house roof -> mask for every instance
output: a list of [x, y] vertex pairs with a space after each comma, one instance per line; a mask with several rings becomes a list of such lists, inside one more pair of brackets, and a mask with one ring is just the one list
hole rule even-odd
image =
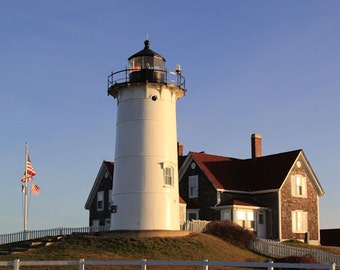
[[179, 197], [179, 203], [182, 204], [186, 204], [186, 202], [180, 195]]
[[103, 161], [94, 183], [90, 192], [87, 200], [85, 205], [85, 209], [90, 209], [92, 203], [95, 198], [97, 192], [100, 185], [101, 180], [102, 180], [105, 173], [108, 173], [110, 179], [113, 179], [114, 164], [114, 162], [108, 161]]
[[202, 170], [211, 181], [216, 189], [239, 190], [247, 190], [246, 179], [246, 172], [243, 168], [245, 164], [242, 160], [226, 157], [208, 154], [204, 153], [190, 152], [190, 154], [195, 161]]
[[297, 150], [293, 151], [287, 152], [277, 154], [259, 157], [254, 159], [250, 159], [246, 160], [248, 170], [251, 178], [249, 182], [249, 188], [251, 191], [255, 191], [273, 189], [279, 189], [288, 175], [297, 158], [302, 150]]
[[216, 207], [225, 206], [236, 206], [234, 205], [243, 206], [257, 207], [261, 207], [263, 206], [256, 201], [251, 198], [247, 198], [239, 199], [233, 198], [217, 205]]
[[228, 191], [255, 192], [259, 192], [271, 190], [279, 190], [299, 156], [304, 161], [304, 165], [311, 179], [312, 183], [320, 196], [324, 193], [313, 171], [302, 150], [297, 150], [270, 155], [247, 159], [239, 159], [222, 156], [207, 154], [203, 152], [190, 152], [187, 159], [183, 164], [180, 174], [183, 174], [187, 167], [194, 161], [195, 161], [216, 189]]

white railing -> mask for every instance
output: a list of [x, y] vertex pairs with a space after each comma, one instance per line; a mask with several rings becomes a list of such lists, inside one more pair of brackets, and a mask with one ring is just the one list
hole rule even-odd
[[[105, 226], [98, 226], [94, 227], [94, 226], [88, 227], [70, 228], [64, 227], [42, 230], [29, 230], [25, 232], [20, 232], [0, 235], [0, 245], [5, 244], [22, 241], [29, 240], [51, 236], [51, 237], [65, 235], [70, 235], [74, 233], [85, 233], [110, 231], [110, 224]], [[193, 221], [188, 221], [181, 225], [181, 230], [186, 231], [203, 232], [206, 226], [210, 221], [192, 220]]]
[[181, 226], [181, 230], [186, 231], [201, 232], [205, 232], [205, 230], [206, 226], [212, 221], [198, 220], [190, 220], [192, 221], [187, 221], [183, 224]]
[[279, 258], [291, 256], [301, 256], [310, 255], [317, 261], [321, 263], [334, 263], [340, 267], [340, 255], [335, 254], [326, 252], [319, 249], [296, 247], [283, 244], [279, 242], [267, 239], [261, 239], [257, 238], [257, 239], [251, 241], [249, 245], [249, 249], [256, 252], [269, 257], [274, 258]]
[[279, 268], [312, 269], [320, 269], [335, 270], [336, 264], [308, 264], [286, 263], [275, 263], [272, 261], [260, 263], [261, 262], [228, 262], [210, 261], [206, 260], [202, 261], [169, 261], [167, 260], [153, 261], [144, 260], [138, 261], [85, 261], [83, 258], [78, 261], [21, 261], [17, 259], [13, 261], [0, 261], [0, 266], [6, 266], [13, 267], [12, 270], [19, 270], [21, 266], [74, 266], [78, 265], [80, 270], [85, 270], [85, 266], [101, 265], [112, 266], [122, 265], [127, 266], [140, 266], [140, 270], [146, 270], [148, 266], [171, 266], [171, 269], [181, 266], [197, 266], [202, 267], [202, 270], [208, 270], [209, 266], [222, 267], [231, 267], [254, 268], [263, 268], [268, 270], [272, 270], [275, 268]]
[[14, 233], [0, 235], [0, 245], [5, 244], [22, 241], [29, 240], [51, 236], [51, 237], [56, 236], [69, 235], [75, 233], [86, 233], [95, 232], [108, 231], [110, 228], [109, 224], [108, 226], [88, 227], [84, 227], [72, 228], [62, 227], [50, 229], [42, 230], [31, 230]]

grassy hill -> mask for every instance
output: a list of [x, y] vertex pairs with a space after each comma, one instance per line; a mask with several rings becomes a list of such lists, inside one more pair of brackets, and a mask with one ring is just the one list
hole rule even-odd
[[[0, 256], [1, 261], [13, 260], [18, 258], [21, 260], [78, 260], [82, 258], [86, 260], [139, 260], [143, 259], [152, 260], [203, 260], [207, 259], [213, 261], [264, 261], [265, 258], [253, 253], [248, 250], [240, 248], [224, 241], [210, 234], [198, 233], [192, 233], [187, 236], [177, 237], [168, 237], [164, 238], [160, 237], [118, 237], [113, 235], [101, 236], [97, 235], [77, 234], [63, 237], [58, 240], [45, 238], [38, 241], [30, 242], [28, 241], [0, 246], [1, 251], [12, 250], [12, 254], [4, 254]], [[103, 266], [94, 268], [96, 269], [115, 269]], [[55, 269], [52, 267], [44, 268], [35, 266], [34, 269]], [[118, 269], [140, 269], [135, 267], [126, 268], [120, 267]], [[47, 247], [41, 244], [45, 242], [50, 243]], [[86, 269], [95, 269], [88, 267], [87, 265]]]
[[[184, 236], [160, 237], [156, 237], [151, 234], [136, 236], [132, 234], [126, 236], [112, 232], [108, 232], [105, 234], [74, 234], [66, 236], [56, 237], [48, 237], [33, 240], [14, 243], [0, 246], [0, 261], [11, 261], [15, 259], [36, 261], [47, 260], [77, 260], [81, 259], [90, 260], [183, 260], [234, 261], [243, 262], [262, 262], [268, 259], [245, 249], [248, 240], [255, 237], [250, 231], [245, 230], [239, 226], [229, 222], [212, 222], [206, 227], [207, 233], [191, 233]], [[134, 266], [125, 267], [97, 266], [86, 266], [86, 270], [91, 269], [140, 269], [140, 267]], [[340, 253], [340, 247], [320, 247], [324, 250], [338, 254]], [[63, 269], [60, 267], [25, 267], [25, 269]], [[171, 267], [177, 270], [196, 269], [192, 267]], [[308, 248], [309, 246], [304, 244], [292, 242], [286, 244], [297, 245], [302, 245]], [[148, 269], [170, 269], [165, 267], [148, 267]], [[78, 269], [78, 267], [71, 266], [64, 269]], [[218, 268], [209, 267], [209, 269], [217, 270]], [[9, 268], [0, 268], [0, 270]]]

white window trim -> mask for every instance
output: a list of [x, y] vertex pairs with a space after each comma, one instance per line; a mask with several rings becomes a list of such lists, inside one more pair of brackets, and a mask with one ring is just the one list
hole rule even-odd
[[254, 210], [246, 209], [237, 209], [235, 213], [236, 214], [236, 218], [235, 222], [241, 226], [249, 230], [254, 230], [256, 229], [256, 225], [255, 218], [256, 213]]
[[[172, 163], [168, 162], [164, 162], [162, 163], [163, 175], [163, 183], [164, 187], [172, 187], [174, 186], [175, 176], [175, 172], [174, 165]], [[170, 175], [167, 174], [168, 170], [169, 168], [170, 170]], [[169, 176], [170, 178], [170, 184], [169, 181]]]
[[112, 195], [112, 189], [111, 189], [109, 190], [108, 191], [108, 209], [111, 209], [111, 204], [112, 206], [113, 202], [112, 198], [113, 200]]
[[[292, 196], [294, 197], [307, 198], [307, 182], [306, 177], [305, 177], [301, 175], [297, 174], [298, 175], [292, 175], [291, 178], [291, 184]], [[301, 186], [301, 194], [299, 194], [298, 190], [298, 186]], [[297, 181], [300, 181], [300, 185], [298, 185]]]
[[189, 176], [188, 182], [189, 194], [189, 198], [197, 198], [198, 196], [198, 175], [192, 175], [194, 176]]
[[308, 230], [308, 213], [301, 210], [295, 210], [297, 211], [292, 211], [292, 232], [295, 233], [306, 233]]
[[192, 220], [198, 220], [199, 218], [199, 210], [197, 209], [198, 210], [194, 209], [196, 210], [192, 209], [187, 209], [186, 212], [186, 220], [190, 220], [189, 219], [190, 214], [195, 214], [196, 216], [196, 218]]
[[[97, 194], [97, 206], [96, 204], [97, 208], [97, 211], [103, 211], [104, 209], [104, 191], [98, 191]], [[98, 205], [100, 201], [101, 201], [103, 202], [102, 203], [102, 207], [97, 207], [100, 205]], [[102, 198], [102, 200], [101, 200], [100, 199], [101, 196]]]
[[111, 223], [111, 219], [110, 218], [106, 218], [105, 221], [105, 225], [110, 225]]

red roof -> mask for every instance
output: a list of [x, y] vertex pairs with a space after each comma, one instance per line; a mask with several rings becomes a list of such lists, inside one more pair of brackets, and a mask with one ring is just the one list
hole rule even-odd
[[248, 192], [280, 188], [283, 182], [286, 178], [297, 157], [302, 150], [297, 150], [293, 151], [249, 159], [238, 159], [202, 153], [190, 152], [193, 158], [208, 177], [216, 189], [235, 190]]
[[179, 203], [184, 204], [186, 204], [186, 202], [180, 195], [179, 197]]
[[111, 179], [113, 179], [114, 163], [115, 162], [107, 161], [103, 161], [103, 162], [105, 165], [109, 173], [110, 173]]
[[226, 206], [233, 205], [246, 206], [250, 206], [252, 207], [257, 206], [261, 206], [261, 204], [260, 204], [254, 200], [250, 199], [252, 198], [248, 198], [238, 199], [235, 198], [231, 199], [216, 206]]

